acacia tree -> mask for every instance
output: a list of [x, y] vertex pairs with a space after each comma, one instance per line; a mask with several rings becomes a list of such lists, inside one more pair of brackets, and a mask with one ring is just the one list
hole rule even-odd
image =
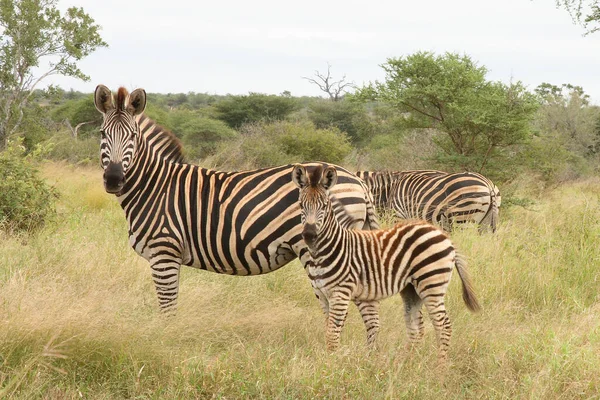
[[356, 92], [355, 97], [360, 100], [375, 100], [391, 105], [405, 115], [406, 127], [434, 129], [441, 134], [437, 136], [436, 143], [441, 150], [437, 160], [458, 169], [481, 171], [492, 161], [510, 157], [509, 147], [528, 140], [531, 135], [531, 122], [539, 105], [536, 96], [528, 92], [520, 82], [507, 84], [486, 80], [487, 68], [477, 65], [469, 56], [450, 53], [438, 56], [428, 52], [419, 52], [409, 56], [388, 59], [382, 66], [386, 73], [386, 81], [371, 83]]
[[600, 0], [590, 0], [587, 2], [584, 0], [556, 0], [556, 6], [565, 8], [569, 13], [575, 22], [580, 24], [587, 30], [586, 35], [600, 30]]
[[90, 79], [77, 67], [77, 62], [99, 48], [108, 46], [99, 35], [100, 28], [95, 22], [82, 8], [72, 7], [61, 13], [57, 7], [58, 0], [0, 0], [0, 151], [6, 146], [9, 136], [17, 130], [22, 121], [24, 109], [37, 86], [45, 79], [53, 75], [71, 76], [86, 81]]
[[354, 88], [355, 86], [353, 82], [346, 82], [346, 78], [345, 74], [340, 80], [333, 80], [330, 70], [332, 65], [328, 64], [327, 73], [326, 75], [315, 70], [315, 78], [304, 77], [302, 78], [306, 80], [315, 85], [319, 87], [319, 89], [327, 94], [332, 101], [339, 101], [348, 88]]

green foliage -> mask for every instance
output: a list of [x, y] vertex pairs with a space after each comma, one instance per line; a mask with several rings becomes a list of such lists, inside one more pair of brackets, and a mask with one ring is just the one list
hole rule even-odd
[[67, 101], [52, 111], [52, 119], [57, 123], [66, 125], [72, 132], [73, 136], [80, 137], [88, 137], [93, 135], [97, 135], [102, 121], [102, 116], [96, 109], [94, 104], [93, 95], [86, 95], [85, 97]]
[[556, 5], [565, 8], [569, 13], [574, 21], [582, 25], [587, 30], [586, 35], [600, 30], [600, 4], [599, 0], [590, 0], [587, 4], [588, 11], [585, 15], [582, 9], [586, 8], [586, 0], [556, 0]]
[[17, 132], [23, 137], [23, 144], [28, 152], [34, 151], [37, 146], [48, 138], [48, 132], [54, 129], [54, 124], [50, 117], [47, 107], [43, 107], [36, 103], [30, 103], [23, 111], [24, 113], [22, 122]]
[[303, 161], [325, 161], [333, 163], [341, 163], [352, 149], [346, 134], [335, 128], [317, 129], [310, 121], [294, 122], [279, 121], [271, 124], [263, 123], [247, 125], [242, 128], [240, 137], [236, 141], [223, 143], [214, 157], [208, 161], [219, 167], [231, 169], [244, 169], [265, 167]]
[[44, 180], [40, 178], [30, 158], [25, 156], [25, 148], [18, 142], [12, 142], [4, 151], [0, 152], [0, 210], [0, 229], [9, 232], [31, 232], [41, 228], [54, 212], [54, 201], [56, 196], [54, 190], [47, 185]]
[[373, 136], [375, 128], [367, 116], [365, 108], [361, 105], [344, 100], [337, 101], [323, 100], [317, 100], [309, 104], [308, 117], [318, 129], [324, 129], [330, 127], [336, 127], [341, 131], [347, 133], [352, 143], [356, 145], [360, 145], [365, 143]]
[[508, 84], [486, 81], [487, 68], [478, 66], [470, 57], [451, 53], [438, 56], [428, 52], [419, 52], [405, 57], [391, 58], [382, 66], [386, 73], [386, 81], [370, 84], [358, 91], [354, 98], [358, 100], [377, 100], [394, 106], [399, 112], [406, 113], [405, 126], [415, 128], [432, 128], [444, 133], [437, 141], [440, 151], [438, 155], [439, 162], [446, 165], [451, 169], [466, 169], [480, 171], [494, 158], [510, 158], [511, 152], [502, 151], [513, 145], [525, 142], [531, 137], [530, 123], [539, 105], [536, 99], [520, 82]]
[[543, 82], [536, 90], [542, 103], [534, 124], [537, 134], [529, 147], [524, 150], [523, 154], [530, 170], [538, 172], [545, 182], [560, 182], [570, 179], [574, 179], [590, 173], [597, 166], [598, 158], [598, 145], [600, 141], [596, 125], [600, 117], [600, 109], [589, 105], [589, 97], [581, 87], [565, 84], [560, 87]]
[[232, 140], [239, 136], [239, 134], [221, 121], [199, 116], [188, 119], [175, 131], [178, 132], [183, 136], [182, 140], [186, 154], [186, 158], [192, 160], [197, 160], [208, 156], [216, 151], [217, 146], [220, 142]]
[[49, 150], [45, 157], [52, 160], [67, 161], [74, 164], [85, 164], [98, 165], [100, 161], [100, 155], [99, 136], [94, 136], [86, 137], [77, 139], [67, 132], [63, 130], [56, 133], [46, 141]]
[[[72, 7], [61, 13], [58, 7], [58, 0], [0, 0], [0, 9], [0, 94], [0, 150], [6, 144], [8, 137], [20, 124], [22, 120], [21, 112], [26, 105], [37, 84], [47, 76], [56, 75], [70, 76], [85, 80], [90, 79], [77, 67], [77, 62], [93, 52], [96, 48], [107, 46], [99, 34], [99, 27], [90, 16], [85, 13], [82, 8]], [[47, 67], [40, 67], [42, 59], [52, 59]]]
[[232, 128], [237, 128], [246, 123], [251, 123], [261, 121], [275, 121], [282, 120], [293, 111], [299, 107], [295, 99], [285, 96], [280, 96], [251, 93], [248, 95], [232, 96], [213, 105], [217, 112], [217, 118], [225, 122]]

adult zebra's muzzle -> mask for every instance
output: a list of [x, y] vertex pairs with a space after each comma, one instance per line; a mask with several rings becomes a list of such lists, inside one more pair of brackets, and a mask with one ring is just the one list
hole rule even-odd
[[116, 163], [110, 162], [104, 172], [104, 184], [106, 192], [115, 194], [119, 192], [122, 188], [125, 182], [125, 178], [122, 163]]

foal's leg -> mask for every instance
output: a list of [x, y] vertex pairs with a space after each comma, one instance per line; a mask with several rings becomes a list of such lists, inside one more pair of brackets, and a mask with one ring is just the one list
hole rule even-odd
[[449, 348], [452, 330], [450, 321], [446, 311], [443, 297], [429, 296], [424, 299], [424, 304], [428, 311], [430, 318], [435, 329], [439, 348], [439, 360], [443, 362], [447, 360], [447, 353]]
[[420, 342], [424, 335], [424, 323], [422, 313], [421, 311], [422, 301], [412, 284], [408, 284], [400, 293], [403, 299], [405, 310], [404, 316], [409, 340], [408, 348], [409, 347]]
[[327, 331], [326, 336], [327, 346], [328, 350], [332, 351], [337, 349], [339, 345], [341, 332], [346, 318], [350, 301], [350, 291], [343, 290], [339, 290], [332, 293], [329, 297], [329, 307]]
[[379, 330], [380, 326], [379, 317], [379, 301], [376, 300], [372, 301], [362, 301], [356, 300], [354, 301], [358, 308], [366, 328], [367, 334], [367, 346], [373, 346], [376, 340]]

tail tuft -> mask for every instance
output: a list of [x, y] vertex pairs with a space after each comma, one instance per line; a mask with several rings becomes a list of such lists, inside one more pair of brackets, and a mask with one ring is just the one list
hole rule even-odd
[[460, 255], [457, 252], [455, 260], [455, 265], [460, 278], [462, 283], [463, 291], [463, 299], [468, 309], [473, 312], [479, 312], [482, 308], [478, 301], [476, 296], [468, 273], [466, 268], [467, 266], [466, 260]]

